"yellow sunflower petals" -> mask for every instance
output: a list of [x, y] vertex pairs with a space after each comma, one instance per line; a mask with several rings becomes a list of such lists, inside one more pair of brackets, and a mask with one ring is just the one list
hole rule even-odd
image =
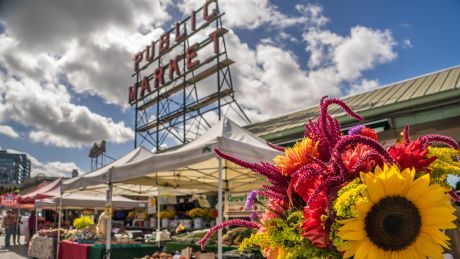
[[426, 227], [422, 229], [423, 233], [432, 238], [433, 240], [447, 249], [449, 249], [449, 246], [447, 242], [450, 238], [441, 232], [441, 231]]
[[355, 255], [355, 253], [358, 248], [361, 244], [363, 242], [352, 241], [348, 242], [350, 243], [349, 247], [348, 247], [343, 256], [345, 258], [349, 258]]
[[361, 200], [362, 201], [358, 201], [355, 206], [356, 206], [356, 207], [359, 211], [363, 213], [367, 213], [369, 212], [371, 208], [371, 204], [369, 202]]
[[360, 245], [356, 251], [354, 258], [356, 259], [367, 258], [370, 249], [371, 243], [369, 241], [365, 241]]
[[361, 230], [362, 231], [340, 231], [339, 229], [338, 236], [341, 238], [345, 240], [361, 240], [365, 238], [366, 238], [366, 232]]
[[364, 222], [361, 220], [353, 220], [355, 221], [351, 221], [344, 225], [345, 226], [340, 227], [339, 231], [343, 231], [358, 230], [363, 230], [364, 228]]
[[413, 182], [411, 187], [409, 189], [406, 194], [406, 197], [411, 200], [415, 200], [417, 199], [423, 194], [427, 191], [429, 183], [429, 176], [427, 175], [423, 175], [425, 176], [420, 177]]
[[434, 258], [443, 258], [442, 255], [442, 248], [438, 245], [434, 244], [433, 240], [422, 233], [417, 240], [418, 242], [419, 240], [419, 250], [424, 252], [425, 255]]

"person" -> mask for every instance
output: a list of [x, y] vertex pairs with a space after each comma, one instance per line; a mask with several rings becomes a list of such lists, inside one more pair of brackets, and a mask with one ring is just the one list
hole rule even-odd
[[14, 218], [14, 224], [12, 236], [13, 236], [13, 245], [15, 246], [17, 242], [19, 246], [20, 244], [20, 225], [23, 224], [21, 220], [21, 216], [19, 214], [17, 209], [13, 216]]
[[107, 234], [107, 219], [105, 211], [101, 213], [98, 219], [97, 229], [97, 233], [100, 238], [106, 238]]
[[10, 246], [10, 241], [12, 233], [13, 233], [15, 221], [14, 222], [14, 217], [12, 214], [12, 210], [8, 210], [7, 213], [7, 214], [3, 219], [3, 225], [5, 229], [5, 248], [9, 248]]
[[36, 222], [36, 218], [35, 211], [32, 211], [32, 212], [28, 220], [28, 226], [29, 236], [27, 244], [29, 244], [30, 238], [31, 240], [35, 232]]

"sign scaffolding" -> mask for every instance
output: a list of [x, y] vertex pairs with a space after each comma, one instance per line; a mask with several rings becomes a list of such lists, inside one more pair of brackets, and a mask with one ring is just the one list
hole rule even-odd
[[230, 67], [235, 62], [228, 57], [225, 35], [229, 31], [222, 26], [222, 16], [226, 13], [220, 13], [217, 0], [208, 0], [198, 9], [192, 11], [190, 15], [183, 20], [175, 24], [172, 29], [162, 34], [158, 40], [154, 41], [143, 50], [137, 53], [133, 58], [135, 83], [129, 89], [129, 103], [135, 107], [135, 147], [142, 145], [156, 150], [188, 143], [210, 127], [210, 120], [219, 119], [231, 110], [247, 123], [251, 123], [240, 105], [236, 102]]

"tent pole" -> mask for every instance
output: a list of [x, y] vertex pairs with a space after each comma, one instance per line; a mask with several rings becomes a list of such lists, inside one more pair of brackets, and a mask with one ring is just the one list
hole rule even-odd
[[[59, 202], [58, 219], [58, 229], [57, 244], [57, 248], [56, 255], [60, 254], [59, 253], [60, 243], [60, 234], [61, 222], [62, 214], [61, 216], [62, 208], [62, 192], [60, 192]], [[36, 216], [37, 218], [37, 215]]]
[[[219, 156], [218, 159], [218, 204], [217, 202], [218, 209], [218, 213], [217, 224], [223, 223], [222, 222], [223, 214], [223, 210], [222, 201], [223, 197], [222, 192], [223, 192], [222, 187], [222, 160]], [[222, 259], [222, 240], [222, 229], [218, 229], [218, 252], [217, 257], [218, 259]]]
[[105, 214], [107, 224], [106, 243], [106, 256], [103, 258], [110, 259], [111, 247], [111, 242], [112, 222], [112, 187], [113, 189], [112, 182], [112, 168], [110, 168], [108, 173], [107, 176], [107, 182], [108, 186], [106, 198], [106, 207], [105, 211], [106, 215]]

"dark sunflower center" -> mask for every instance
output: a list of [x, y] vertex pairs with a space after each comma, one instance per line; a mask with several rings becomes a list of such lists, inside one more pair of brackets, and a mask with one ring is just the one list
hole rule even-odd
[[390, 196], [382, 199], [371, 208], [365, 219], [365, 228], [368, 237], [375, 245], [384, 250], [398, 251], [407, 247], [415, 241], [421, 230], [421, 218], [419, 210], [412, 202], [405, 198], [400, 196]]

